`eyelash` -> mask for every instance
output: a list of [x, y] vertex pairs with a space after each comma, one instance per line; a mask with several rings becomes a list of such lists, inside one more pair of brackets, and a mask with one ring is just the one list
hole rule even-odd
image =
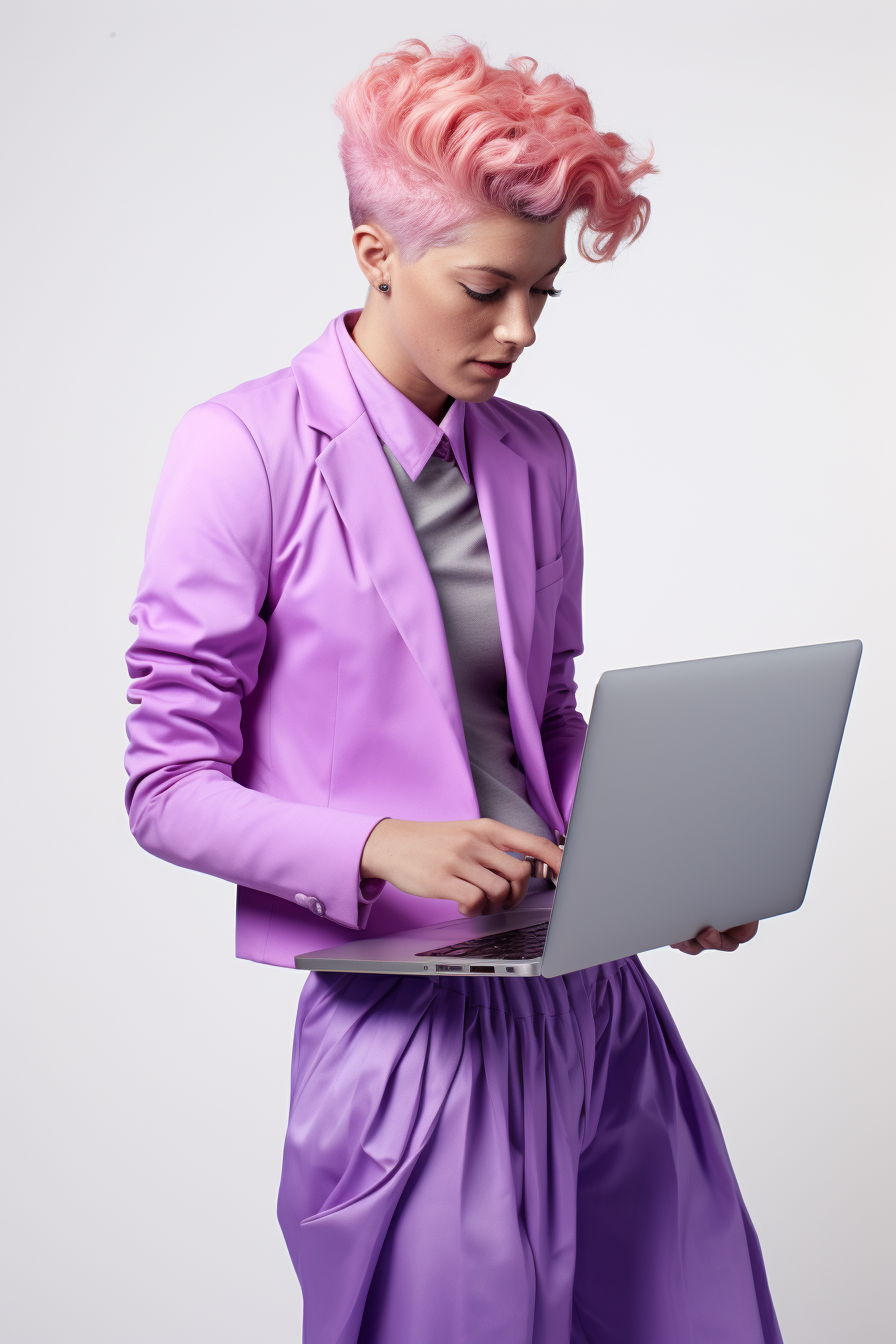
[[[472, 298], [481, 302], [485, 302], [493, 300], [501, 294], [500, 289], [485, 293], [473, 291], [461, 282], [466, 293]], [[561, 293], [561, 291], [553, 287], [546, 289], [534, 287], [531, 292], [551, 297], [558, 297]]]

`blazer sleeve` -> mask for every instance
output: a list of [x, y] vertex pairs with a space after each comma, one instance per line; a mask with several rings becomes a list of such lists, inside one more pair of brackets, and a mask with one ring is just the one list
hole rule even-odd
[[562, 586], [555, 621], [552, 659], [541, 729], [542, 742], [554, 796], [566, 826], [569, 822], [583, 750], [587, 725], [576, 705], [576, 683], [574, 677], [574, 659], [583, 652], [581, 597], [583, 572], [583, 544], [575, 465], [571, 447], [566, 434], [551, 417], [546, 415], [561, 441], [566, 466], [566, 486], [561, 521], [561, 552], [563, 560]]
[[366, 838], [381, 818], [287, 801], [239, 785], [231, 775], [242, 750], [241, 704], [255, 687], [267, 628], [262, 613], [267, 593], [272, 541], [272, 504], [267, 472], [254, 439], [238, 416], [222, 404], [208, 403], [188, 413], [174, 433], [151, 511], [143, 574], [130, 616], [138, 634], [126, 657], [132, 681], [127, 699], [136, 706], [128, 717], [126, 804], [132, 833], [143, 848], [165, 860], [309, 906], [321, 901], [326, 917], [354, 929], [365, 925], [370, 900], [382, 890], [383, 882], [360, 882], [358, 867]]

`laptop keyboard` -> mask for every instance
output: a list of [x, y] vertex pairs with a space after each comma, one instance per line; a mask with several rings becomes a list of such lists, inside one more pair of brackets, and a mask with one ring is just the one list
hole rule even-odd
[[417, 953], [417, 957], [449, 957], [500, 960], [525, 960], [534, 959], [542, 955], [548, 927], [548, 920], [543, 923], [506, 931], [493, 935], [487, 935]]

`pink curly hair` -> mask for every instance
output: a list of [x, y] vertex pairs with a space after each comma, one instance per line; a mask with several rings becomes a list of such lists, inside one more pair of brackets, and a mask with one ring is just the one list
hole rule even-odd
[[403, 259], [413, 261], [429, 248], [456, 241], [468, 221], [495, 208], [526, 219], [549, 220], [563, 215], [582, 214], [577, 249], [587, 261], [606, 262], [643, 231], [650, 213], [649, 201], [631, 189], [642, 177], [655, 171], [649, 157], [639, 160], [620, 136], [595, 129], [593, 109], [585, 91], [558, 73], [535, 79], [536, 60], [522, 56], [509, 59], [504, 68], [490, 67], [478, 46], [458, 38], [460, 44], [435, 53], [418, 38], [403, 42], [394, 51], [380, 54], [360, 76], [340, 91], [333, 106], [344, 127], [338, 148], [348, 184], [352, 225], [376, 221], [392, 235]]

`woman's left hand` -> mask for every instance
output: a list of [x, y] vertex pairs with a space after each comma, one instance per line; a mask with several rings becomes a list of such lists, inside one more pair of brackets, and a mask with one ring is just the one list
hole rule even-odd
[[759, 921], [754, 921], [719, 932], [711, 926], [701, 931], [695, 938], [671, 945], [672, 947], [689, 955], [696, 955], [705, 950], [735, 951], [743, 943], [753, 938], [758, 930]]

